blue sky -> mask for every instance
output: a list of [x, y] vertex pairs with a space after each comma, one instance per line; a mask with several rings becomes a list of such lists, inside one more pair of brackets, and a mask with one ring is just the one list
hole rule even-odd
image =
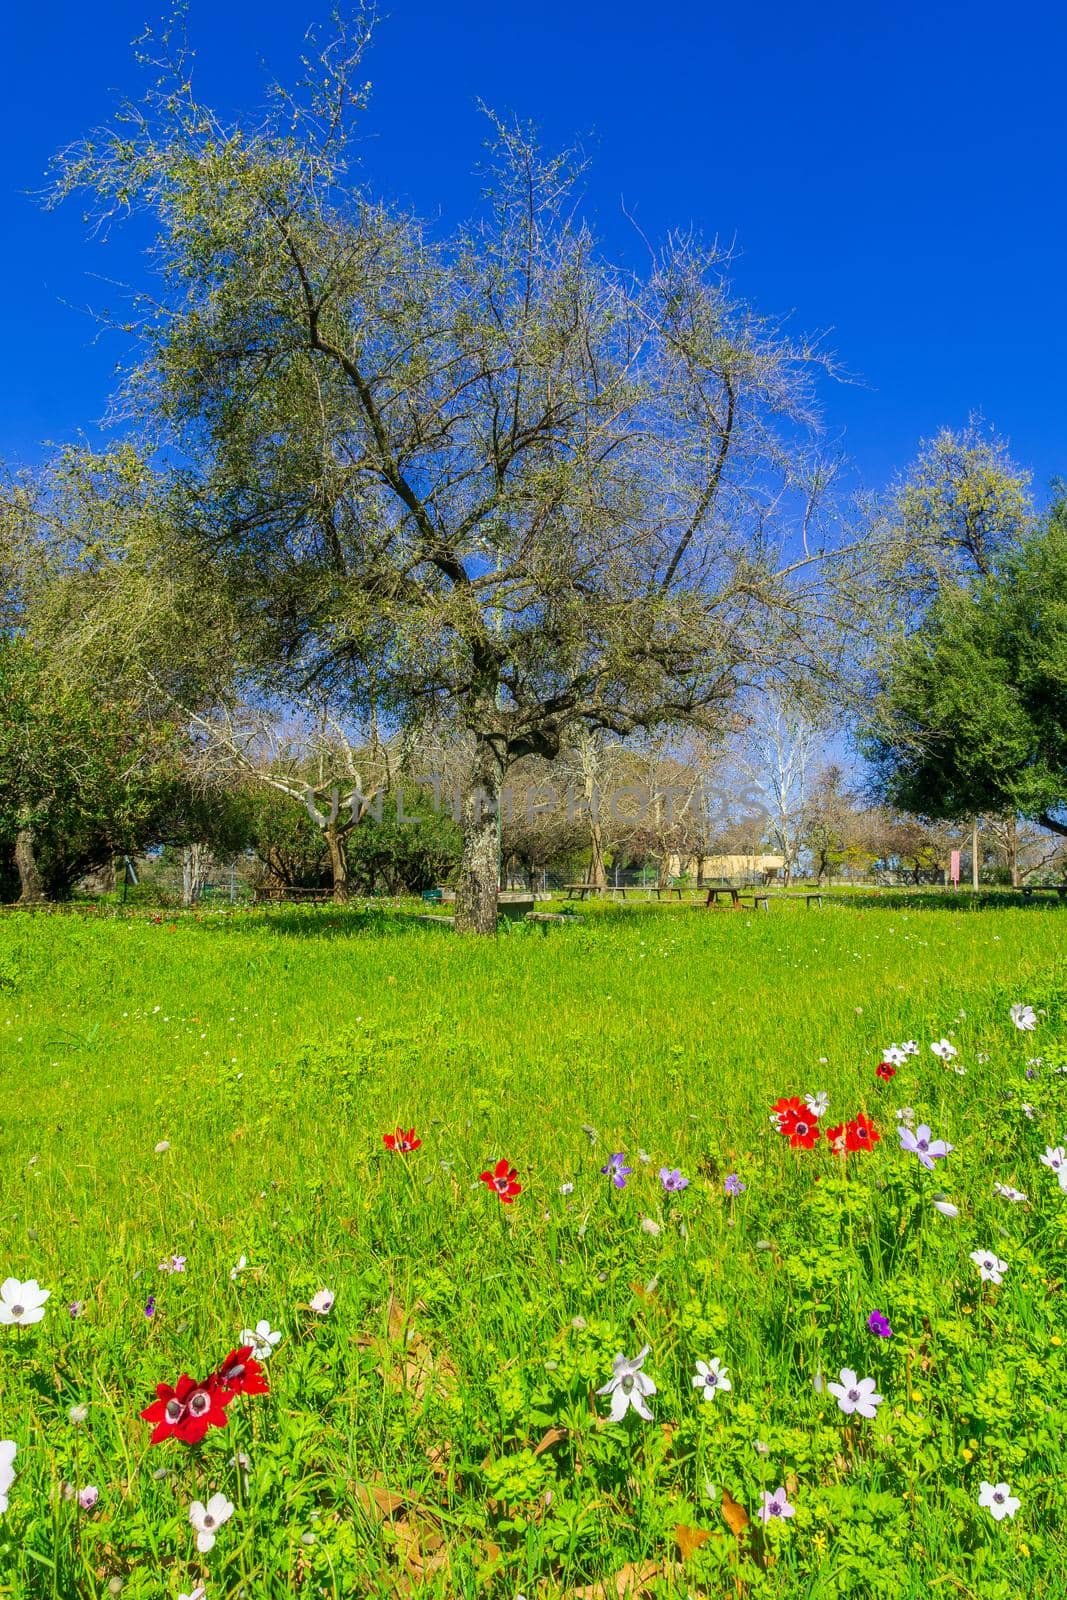
[[[826, 386], [823, 411], [870, 487], [880, 486], [913, 457], [921, 438], [980, 409], [1010, 440], [1015, 455], [1033, 469], [1038, 490], [1067, 467], [1064, 391], [1067, 368], [1067, 98], [1063, 90], [1067, 11], [1057, 4], [830, 4], [636, 5], [627, 0], [543, 0], [534, 8], [475, 0], [394, 0], [367, 67], [375, 88], [364, 126], [366, 173], [374, 185], [448, 221], [474, 208], [482, 125], [476, 99], [536, 120], [551, 147], [580, 136], [591, 159], [587, 208], [611, 252], [636, 252], [623, 204], [649, 235], [688, 225], [736, 245], [735, 286], [767, 312], [790, 313], [797, 330], [832, 329], [828, 342], [860, 383]], [[129, 43], [156, 14], [143, 0], [13, 7], [4, 25], [5, 97], [0, 110], [0, 350], [0, 461], [35, 462], [50, 441], [98, 437], [122, 344], [116, 335], [100, 336], [84, 308], [116, 303], [108, 280], [144, 281], [137, 233], [120, 231], [105, 244], [89, 238], [76, 204], [48, 214], [34, 202], [50, 153], [108, 116], [111, 92], [137, 89]], [[266, 72], [287, 76], [306, 27], [329, 7], [271, 0], [189, 0], [200, 95], [226, 111], [260, 104]]]

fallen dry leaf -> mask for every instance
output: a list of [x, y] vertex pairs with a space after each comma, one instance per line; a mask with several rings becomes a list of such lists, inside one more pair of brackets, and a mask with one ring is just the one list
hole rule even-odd
[[674, 1534], [683, 1562], [687, 1562], [699, 1548], [711, 1538], [710, 1531], [691, 1528], [680, 1524], [675, 1526]]
[[740, 1538], [750, 1523], [750, 1518], [745, 1508], [738, 1503], [724, 1489], [721, 1509], [723, 1517], [733, 1533]]
[[566, 1438], [568, 1433], [565, 1428], [554, 1426], [549, 1429], [534, 1448], [533, 1454], [536, 1458], [545, 1451]]
[[571, 1590], [572, 1600], [635, 1600], [650, 1593], [652, 1584], [664, 1574], [659, 1564], [650, 1562], [636, 1564], [627, 1563], [611, 1578]]

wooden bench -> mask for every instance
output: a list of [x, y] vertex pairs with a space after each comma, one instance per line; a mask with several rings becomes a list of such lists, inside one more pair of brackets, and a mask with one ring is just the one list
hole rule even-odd
[[549, 924], [576, 924], [582, 922], [584, 918], [575, 913], [526, 912], [524, 922], [532, 923], [540, 926], [542, 933], [547, 933]]
[[254, 895], [254, 903], [324, 903], [333, 899], [333, 891], [328, 888], [298, 888], [282, 886], [258, 887]]
[[823, 891], [784, 891], [771, 896], [775, 899], [803, 899], [809, 908], [814, 901], [822, 908]]
[[627, 892], [627, 886], [600, 885], [583, 883], [563, 885], [564, 895], [571, 898], [578, 898], [581, 903], [589, 895], [619, 894], [625, 900]]
[[683, 886], [676, 884], [659, 885], [649, 886], [647, 890], [648, 899], [651, 899], [654, 893], [657, 901], [661, 899], [663, 895], [669, 896], [675, 894], [680, 902], [683, 898]]
[[1041, 893], [1056, 894], [1061, 900], [1067, 898], [1067, 883], [1055, 885], [1024, 885], [1021, 892], [1026, 899]]

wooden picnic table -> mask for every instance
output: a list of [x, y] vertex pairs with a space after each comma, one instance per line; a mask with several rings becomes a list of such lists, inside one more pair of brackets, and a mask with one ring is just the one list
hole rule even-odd
[[823, 891], [814, 890], [812, 891], [785, 891], [772, 895], [773, 899], [804, 899], [809, 908], [814, 901], [822, 908]]
[[721, 894], [729, 897], [733, 909], [748, 909], [749, 902], [754, 910], [762, 903], [765, 912], [769, 909], [769, 893], [755, 890], [742, 890], [730, 885], [708, 887], [704, 908], [710, 908], [716, 904]]
[[302, 888], [277, 886], [260, 886], [255, 890], [254, 903], [305, 902], [321, 903], [329, 901], [334, 897], [331, 888]]
[[664, 885], [650, 885], [647, 890], [648, 898], [655, 894], [657, 901], [664, 895], [669, 896], [674, 893], [681, 902], [683, 895], [684, 886], [677, 884], [666, 884]]

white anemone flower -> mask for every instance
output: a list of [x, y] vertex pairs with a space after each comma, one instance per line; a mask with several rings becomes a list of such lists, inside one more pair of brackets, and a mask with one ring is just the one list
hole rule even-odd
[[829, 1108], [829, 1095], [825, 1090], [817, 1093], [806, 1095], [805, 1102], [812, 1115], [817, 1118], [821, 1118]]
[[1025, 1192], [1011, 1186], [996, 1181], [993, 1186], [994, 1193], [1014, 1203], [1024, 1203], [1029, 1199]]
[[884, 1397], [876, 1392], [876, 1380], [872, 1378], [858, 1379], [856, 1373], [850, 1369], [842, 1369], [839, 1383], [828, 1383], [826, 1387], [836, 1398], [841, 1411], [847, 1415], [857, 1413], [862, 1417], [873, 1419]]
[[904, 1047], [894, 1044], [882, 1051], [881, 1061], [897, 1067], [902, 1067], [906, 1062], [908, 1053]]
[[0, 1324], [22, 1326], [37, 1323], [43, 1319], [45, 1302], [50, 1298], [50, 1291], [41, 1289], [36, 1279], [21, 1282], [12, 1276], [0, 1284]]
[[1010, 1016], [1013, 1023], [1019, 1031], [1032, 1031], [1036, 1029], [1038, 1019], [1033, 1007], [1027, 1004], [1017, 1003], [1010, 1006]]
[[202, 1584], [197, 1584], [192, 1591], [187, 1594], [183, 1593], [179, 1594], [178, 1600], [206, 1600], [206, 1587]]
[[1039, 1157], [1040, 1162], [1045, 1165], [1056, 1174], [1060, 1187], [1067, 1192], [1067, 1150], [1063, 1145], [1056, 1147], [1046, 1147], [1045, 1153]]
[[189, 1520], [197, 1534], [196, 1542], [198, 1551], [205, 1554], [212, 1549], [216, 1541], [216, 1532], [229, 1518], [234, 1510], [234, 1505], [221, 1493], [216, 1493], [210, 1497], [206, 1505], [196, 1500], [189, 1507]]
[[998, 1285], [1002, 1284], [1004, 1274], [1008, 1269], [1008, 1262], [999, 1259], [993, 1252], [976, 1250], [970, 1253], [970, 1259], [978, 1267], [982, 1281], [988, 1281]]
[[920, 1054], [920, 1048], [917, 1040], [909, 1040], [904, 1042], [901, 1048], [907, 1056], [914, 1056]]
[[245, 1254], [241, 1254], [237, 1263], [230, 1271], [230, 1281], [235, 1282], [239, 1276], [248, 1266], [247, 1258]]
[[1003, 1482], [995, 1485], [983, 1480], [980, 1486], [979, 1505], [987, 1509], [996, 1521], [1000, 1521], [1007, 1517], [1013, 1518], [1021, 1504], [1020, 1500], [1012, 1495], [1009, 1485]]
[[0, 1513], [6, 1513], [8, 1509], [8, 1495], [15, 1478], [14, 1465], [14, 1459], [17, 1452], [17, 1444], [11, 1440], [0, 1441]]
[[335, 1302], [335, 1295], [332, 1290], [325, 1288], [317, 1292], [311, 1299], [309, 1303], [310, 1309], [318, 1315], [323, 1316], [328, 1315]]
[[934, 1208], [942, 1215], [948, 1218], [956, 1218], [959, 1214], [959, 1208], [943, 1195], [935, 1195], [932, 1201]]
[[695, 1373], [691, 1381], [693, 1389], [701, 1390], [703, 1401], [712, 1402], [719, 1391], [731, 1391], [732, 1384], [728, 1376], [728, 1369], [722, 1366], [720, 1358], [713, 1358], [710, 1363], [698, 1359], [695, 1364]]
[[254, 1359], [262, 1362], [267, 1360], [282, 1337], [280, 1330], [272, 1330], [268, 1320], [262, 1318], [253, 1329], [245, 1329], [239, 1334], [240, 1347], [251, 1346]]
[[938, 1041], [932, 1042], [930, 1046], [931, 1052], [944, 1061], [950, 1060], [957, 1056], [958, 1052], [955, 1046], [945, 1037]]
[[617, 1423], [622, 1421], [631, 1407], [645, 1420], [652, 1420], [652, 1413], [646, 1403], [646, 1398], [657, 1393], [657, 1387], [653, 1380], [640, 1369], [651, 1349], [650, 1345], [644, 1345], [635, 1358], [628, 1359], [621, 1352], [614, 1357], [612, 1378], [595, 1393], [599, 1395], [611, 1394], [610, 1420]]

